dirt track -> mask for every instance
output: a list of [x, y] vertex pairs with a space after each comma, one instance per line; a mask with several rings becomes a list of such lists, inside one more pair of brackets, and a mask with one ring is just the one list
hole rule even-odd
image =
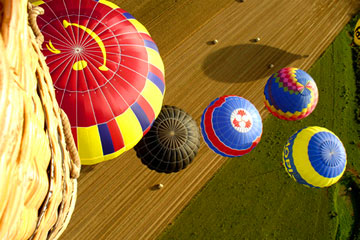
[[[192, 115], [199, 125], [202, 110], [215, 98], [227, 94], [235, 94], [247, 98], [257, 106], [263, 117], [267, 115], [264, 109], [262, 92], [266, 80], [273, 72], [282, 67], [289, 66], [297, 67], [307, 70], [322, 53], [350, 18], [350, 13], [355, 12], [355, 0], [247, 0], [243, 3], [231, 0], [225, 0], [218, 4], [214, 0], [209, 0], [210, 8], [197, 12], [198, 16], [189, 10], [194, 6], [198, 7], [198, 1], [183, 0], [173, 1], [165, 7], [147, 11], [152, 2], [160, 3], [162, 1], [136, 1], [144, 4], [129, 4], [129, 1], [118, 1], [118, 4], [130, 12], [146, 26], [157, 43], [165, 64], [166, 74], [166, 85], [165, 104], [178, 106]], [[124, 154], [117, 159], [91, 167], [84, 167], [79, 182], [78, 199], [75, 211], [68, 227], [61, 238], [65, 240], [120, 239], [155, 239], [219, 168], [227, 160], [214, 154], [202, 143], [199, 153], [192, 164], [183, 172], [169, 175], [159, 174], [149, 170], [137, 159], [133, 150]], [[183, 16], [186, 27], [181, 28], [174, 27], [174, 14]], [[165, 187], [158, 191], [151, 190], [152, 185], [162, 183]], [[208, 45], [207, 42], [215, 39], [219, 40], [218, 45]], [[259, 36], [261, 42], [255, 43], [248, 41]], [[268, 68], [269, 63], [276, 66], [272, 69]]]

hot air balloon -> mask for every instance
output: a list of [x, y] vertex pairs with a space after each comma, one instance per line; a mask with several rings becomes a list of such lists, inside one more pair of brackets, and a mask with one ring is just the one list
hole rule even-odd
[[283, 164], [288, 174], [297, 182], [309, 187], [319, 188], [331, 186], [337, 182], [342, 176], [346, 167], [346, 151], [340, 139], [332, 132], [325, 128], [319, 127], [307, 127], [300, 130], [290, 137], [283, 151]]
[[134, 148], [138, 156], [147, 167], [161, 173], [170, 173], [177, 172], [187, 167], [192, 162], [196, 155], [200, 146], [200, 135], [198, 127], [196, 123], [191, 116], [181, 109], [173, 106], [163, 106], [161, 111], [150, 130], [140, 141]]
[[58, 103], [68, 116], [72, 129], [72, 133], [76, 143], [82, 164], [95, 164], [105, 160], [113, 159], [128, 149], [132, 149], [150, 128], [161, 109], [165, 88], [163, 63], [156, 45], [145, 28], [132, 15], [106, 0], [76, 0], [70, 1], [56, 0], [35, 2], [45, 10], [45, 14], [38, 17], [37, 21], [44, 38], [43, 51], [52, 77]]
[[318, 100], [318, 90], [315, 82], [309, 74], [302, 70], [297, 68], [283, 68], [271, 76], [266, 83], [264, 90], [264, 100], [266, 108], [275, 116], [281, 119], [288, 120], [299, 120], [308, 116], [316, 107]]
[[360, 18], [357, 22], [357, 23], [354, 30], [354, 43], [358, 45], [359, 47], [360, 45]]
[[216, 153], [228, 157], [234, 157], [241, 156], [251, 151], [260, 141], [262, 133], [262, 120], [258, 111], [251, 102], [241, 97], [233, 95], [227, 95], [216, 99], [204, 110], [201, 120], [201, 132], [206, 144]]

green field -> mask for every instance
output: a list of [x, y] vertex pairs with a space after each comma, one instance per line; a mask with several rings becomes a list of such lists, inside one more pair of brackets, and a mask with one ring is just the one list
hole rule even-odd
[[[159, 238], [160, 239], [359, 239], [359, 212], [359, 190], [350, 179], [348, 172], [341, 182], [327, 189], [313, 189], [307, 188], [293, 181], [286, 173], [284, 169], [280, 164], [282, 157], [282, 149], [288, 138], [299, 129], [308, 126], [319, 126], [327, 128], [335, 133], [343, 142], [347, 152], [348, 160], [348, 167], [360, 173], [360, 124], [356, 119], [359, 112], [356, 97], [356, 79], [353, 64], [351, 44], [351, 31], [356, 23], [353, 19], [339, 35], [320, 58], [312, 67], [309, 72], [316, 82], [319, 90], [319, 102], [313, 113], [304, 120], [293, 122], [287, 122], [271, 116], [264, 120], [264, 127], [262, 139], [258, 146], [249, 154], [240, 158], [229, 159], [224, 165]], [[351, 192], [347, 193], [348, 186], [354, 187]]]

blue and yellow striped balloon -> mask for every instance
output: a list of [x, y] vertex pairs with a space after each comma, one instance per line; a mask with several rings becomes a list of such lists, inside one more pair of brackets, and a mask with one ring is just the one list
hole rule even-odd
[[300, 130], [290, 137], [283, 151], [283, 163], [286, 170], [290, 176], [297, 182], [304, 185], [317, 188], [328, 187], [336, 183], [342, 176], [346, 167], [346, 151], [341, 141], [333, 132], [321, 127], [307, 127]]

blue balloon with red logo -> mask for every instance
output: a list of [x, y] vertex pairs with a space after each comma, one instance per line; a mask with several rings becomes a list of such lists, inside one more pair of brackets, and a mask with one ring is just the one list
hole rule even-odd
[[234, 95], [227, 95], [215, 99], [204, 111], [201, 120], [201, 133], [207, 145], [217, 154], [227, 157], [237, 157], [249, 153], [260, 141], [262, 133], [262, 119], [257, 109], [251, 102], [244, 98]]

